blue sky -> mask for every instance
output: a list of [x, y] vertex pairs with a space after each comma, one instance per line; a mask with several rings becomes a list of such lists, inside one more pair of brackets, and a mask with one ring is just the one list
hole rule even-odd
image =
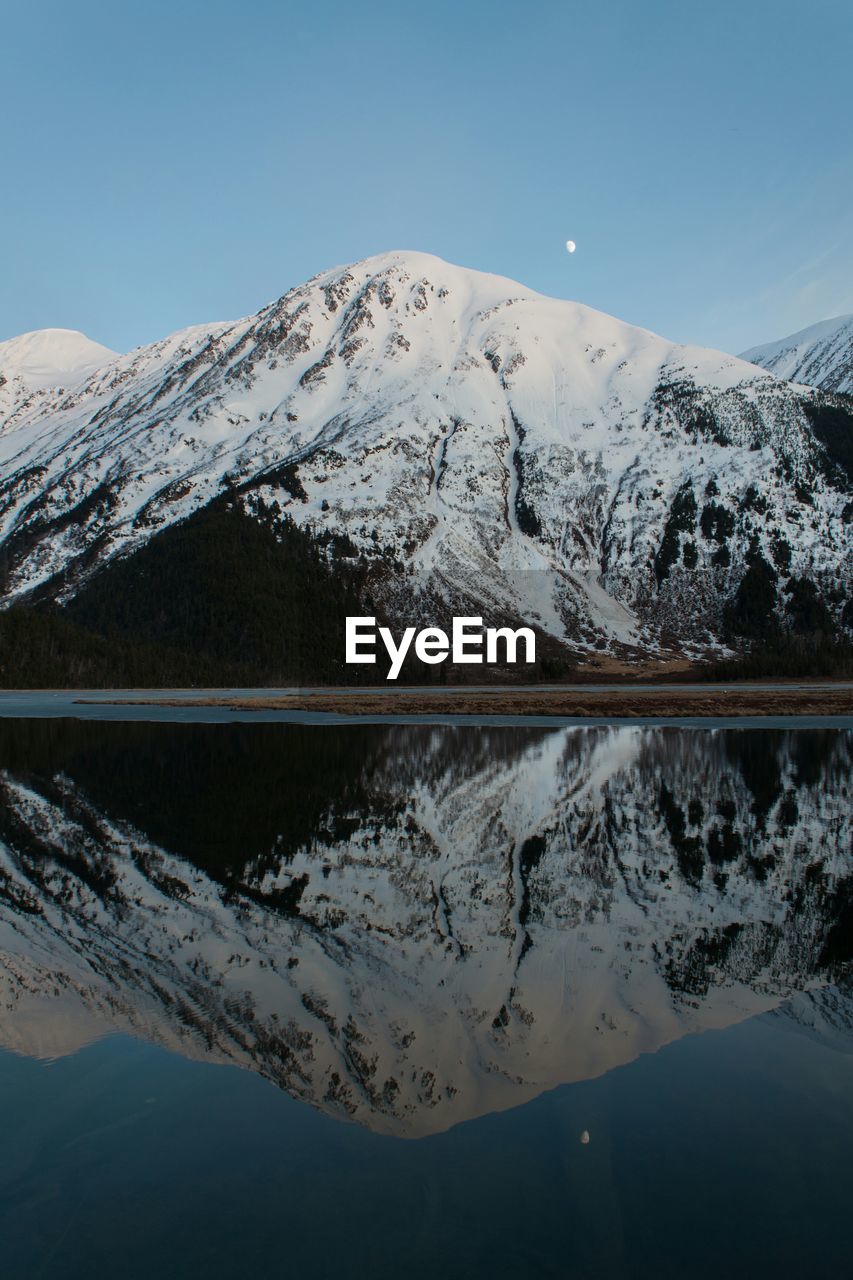
[[[43, 326], [70, 326], [122, 351], [185, 325], [247, 314], [318, 271], [391, 248], [414, 248], [517, 279], [550, 295], [574, 298], [677, 339], [738, 350], [853, 308], [853, 7], [848, 0], [573, 2], [292, 3], [263, 0], [74, 0], [3, 3], [0, 150], [4, 188], [0, 202], [0, 338]], [[572, 258], [563, 248], [568, 236], [579, 244]]]

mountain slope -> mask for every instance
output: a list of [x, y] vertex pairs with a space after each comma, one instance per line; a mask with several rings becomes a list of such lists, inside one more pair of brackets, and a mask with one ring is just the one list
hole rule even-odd
[[853, 314], [823, 321], [778, 341], [754, 347], [742, 353], [741, 358], [756, 364], [787, 380], [821, 388], [826, 391], [853, 394]]
[[[245, 506], [291, 520], [320, 538], [341, 537], [370, 574], [372, 598], [401, 621], [472, 612], [533, 623], [580, 654], [695, 653], [720, 645], [727, 613], [751, 565], [760, 560], [770, 574], [808, 578], [837, 618], [847, 603], [841, 584], [851, 579], [846, 483], [808, 416], [823, 404], [819, 394], [787, 385], [730, 355], [677, 345], [578, 304], [548, 299], [504, 279], [465, 270], [420, 253], [393, 253], [323, 274], [239, 323], [196, 327], [116, 359], [76, 387], [17, 413], [0, 436], [0, 558], [5, 599], [70, 598], [99, 567], [228, 492]], [[775, 607], [785, 615], [781, 576]]]

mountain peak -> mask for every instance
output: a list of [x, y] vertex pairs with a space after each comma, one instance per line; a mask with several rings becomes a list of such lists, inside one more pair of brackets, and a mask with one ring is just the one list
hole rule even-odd
[[437, 255], [416, 250], [397, 249], [379, 253], [317, 274], [308, 284], [323, 287], [347, 278], [366, 284], [372, 280], [393, 279], [404, 283], [409, 282], [415, 287], [422, 284], [463, 296], [478, 305], [493, 305], [510, 297], [517, 298], [539, 299], [545, 296], [510, 278], [453, 263]]
[[48, 328], [25, 333], [0, 343], [0, 374], [20, 378], [33, 390], [56, 386], [72, 380], [76, 381], [100, 368], [117, 357], [117, 353], [90, 339], [80, 331], [63, 328]]
[[659, 353], [665, 349], [674, 358], [696, 362], [712, 374], [721, 387], [756, 378], [756, 371], [744, 367], [743, 359], [711, 348], [688, 346], [578, 301], [540, 292], [508, 276], [453, 263], [429, 252], [397, 249], [322, 271], [284, 297], [307, 298], [312, 290], [325, 290], [328, 309], [334, 313], [353, 304], [359, 307], [369, 304], [368, 294], [377, 291], [383, 308], [409, 326], [412, 312], [435, 313], [431, 301], [443, 302], [441, 325], [454, 333], [467, 329], [477, 318], [529, 337], [531, 326], [539, 331], [538, 341], [560, 333], [562, 341], [592, 348], [628, 346], [635, 353], [652, 346]]

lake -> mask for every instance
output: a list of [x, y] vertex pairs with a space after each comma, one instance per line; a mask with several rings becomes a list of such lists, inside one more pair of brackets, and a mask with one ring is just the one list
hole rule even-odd
[[849, 1270], [853, 1132], [853, 863], [850, 820], [853, 729], [826, 725], [580, 725], [216, 723], [0, 718], [0, 1244], [3, 1280], [85, 1277], [573, 1277], [839, 1276]]

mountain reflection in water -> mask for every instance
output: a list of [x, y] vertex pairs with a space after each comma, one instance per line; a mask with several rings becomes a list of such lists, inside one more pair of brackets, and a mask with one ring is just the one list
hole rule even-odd
[[4, 721], [0, 734], [0, 1045], [37, 1057], [61, 1056], [110, 1031], [124, 1031], [192, 1057], [240, 1064], [326, 1112], [382, 1132], [415, 1138], [523, 1102], [560, 1083], [589, 1079], [690, 1032], [731, 1024], [811, 989], [794, 1003], [804, 1024], [832, 1017], [819, 990], [838, 980], [853, 949], [853, 880], [849, 824], [852, 735], [840, 730], [698, 729], [596, 726], [554, 729], [405, 726], [179, 725]]

